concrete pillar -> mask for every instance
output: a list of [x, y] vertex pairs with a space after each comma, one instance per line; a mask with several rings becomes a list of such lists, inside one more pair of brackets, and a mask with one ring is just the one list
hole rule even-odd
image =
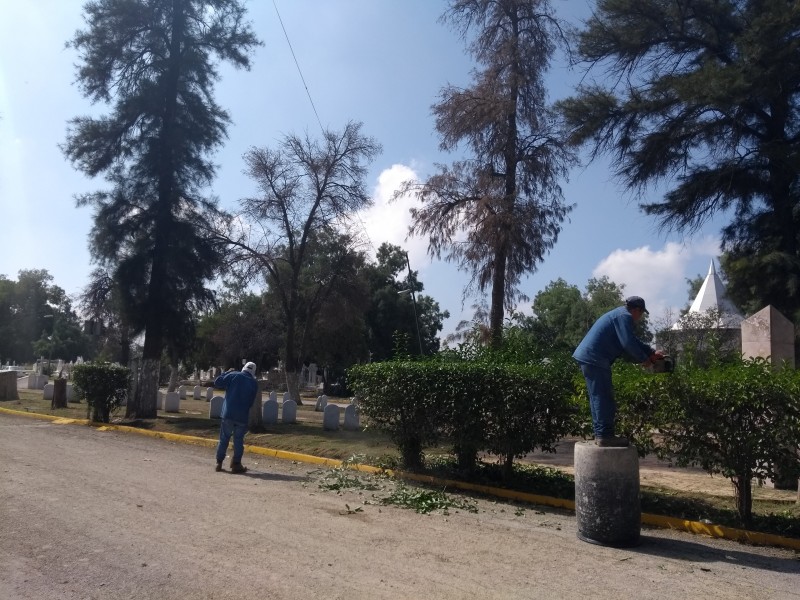
[[617, 547], [629, 547], [640, 543], [641, 511], [639, 492], [639, 467], [637, 449], [632, 446], [620, 448], [597, 446], [592, 442], [576, 443], [574, 457], [575, 465], [575, 501], [579, 539], [595, 544]]

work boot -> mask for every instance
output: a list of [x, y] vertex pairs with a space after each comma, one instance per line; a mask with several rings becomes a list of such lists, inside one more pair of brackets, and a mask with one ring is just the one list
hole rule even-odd
[[243, 466], [240, 462], [238, 463], [231, 462], [230, 469], [232, 473], [236, 474], [240, 473], [244, 473], [247, 471], [247, 467]]
[[215, 471], [217, 472], [221, 472], [223, 469], [223, 465], [222, 461], [217, 461]]
[[616, 436], [604, 436], [602, 437], [596, 437], [595, 442], [597, 446], [604, 447], [629, 447], [629, 441], [626, 437]]

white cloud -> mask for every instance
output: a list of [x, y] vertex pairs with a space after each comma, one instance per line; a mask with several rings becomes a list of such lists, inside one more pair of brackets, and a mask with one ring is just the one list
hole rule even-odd
[[392, 201], [393, 195], [404, 181], [419, 179], [416, 173], [410, 166], [395, 164], [381, 172], [373, 192], [373, 206], [360, 214], [360, 218], [368, 234], [372, 247], [372, 255], [382, 243], [387, 242], [402, 247], [408, 252], [412, 270], [421, 271], [432, 262], [427, 255], [427, 239], [415, 237], [406, 239], [411, 221], [409, 209], [418, 203], [413, 197], [402, 197]]
[[[592, 273], [594, 277], [608, 276], [614, 282], [625, 285], [625, 295], [638, 295], [644, 297], [652, 315], [661, 315], [670, 310], [675, 312], [686, 304], [686, 278], [695, 276], [699, 272], [705, 274], [709, 260], [718, 256], [720, 251], [718, 238], [708, 236], [682, 244], [667, 242], [661, 250], [653, 250], [649, 245], [630, 250], [617, 249], [597, 265]], [[697, 271], [697, 265], [701, 265], [705, 258], [706, 266]]]

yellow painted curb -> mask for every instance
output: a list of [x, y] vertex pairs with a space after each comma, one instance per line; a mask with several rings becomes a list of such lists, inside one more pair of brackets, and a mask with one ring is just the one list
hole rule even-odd
[[[642, 524], [758, 545], [800, 550], [800, 539], [687, 520], [679, 518], [642, 513]], [[575, 501], [460, 481], [441, 479], [432, 476], [359, 464], [348, 464], [348, 469], [406, 479], [453, 489], [477, 492], [492, 496], [534, 504], [575, 511]], [[101, 431], [114, 430], [209, 447], [216, 447], [217, 440], [192, 436], [162, 432], [121, 425], [96, 423], [83, 419], [75, 419], [45, 414], [14, 410], [0, 407], [0, 413], [49, 420], [55, 424], [79, 424], [92, 426]], [[281, 459], [321, 465], [336, 468], [340, 467], [345, 463], [339, 460], [245, 444], [245, 452]]]

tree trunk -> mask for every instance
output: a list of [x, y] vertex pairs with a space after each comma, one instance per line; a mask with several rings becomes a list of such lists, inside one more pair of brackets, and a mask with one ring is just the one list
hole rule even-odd
[[297, 371], [290, 371], [286, 368], [285, 373], [287, 385], [287, 390], [289, 393], [292, 400], [295, 400], [298, 406], [303, 404], [300, 397], [299, 376]]
[[178, 364], [170, 364], [170, 378], [168, 386], [168, 392], [173, 392], [177, 389], [178, 379]]
[[17, 400], [19, 399], [17, 387], [17, 375], [16, 371], [9, 371], [5, 372], [0, 372], [0, 400]]
[[743, 525], [747, 526], [751, 523], [752, 517], [752, 474], [749, 469], [745, 469], [744, 472], [733, 478], [733, 482], [736, 494], [737, 511], [740, 519]]
[[51, 409], [66, 408], [67, 406], [67, 379], [58, 377], [54, 381], [53, 397], [51, 403]]
[[130, 362], [129, 367], [131, 371], [131, 378], [126, 401], [126, 418], [135, 418], [137, 411], [137, 397], [139, 385], [140, 361], [137, 358]]
[[157, 400], [160, 360], [143, 358], [141, 362], [141, 367], [138, 380], [136, 399], [136, 407], [134, 417], [144, 419], [153, 419], [157, 417]]

